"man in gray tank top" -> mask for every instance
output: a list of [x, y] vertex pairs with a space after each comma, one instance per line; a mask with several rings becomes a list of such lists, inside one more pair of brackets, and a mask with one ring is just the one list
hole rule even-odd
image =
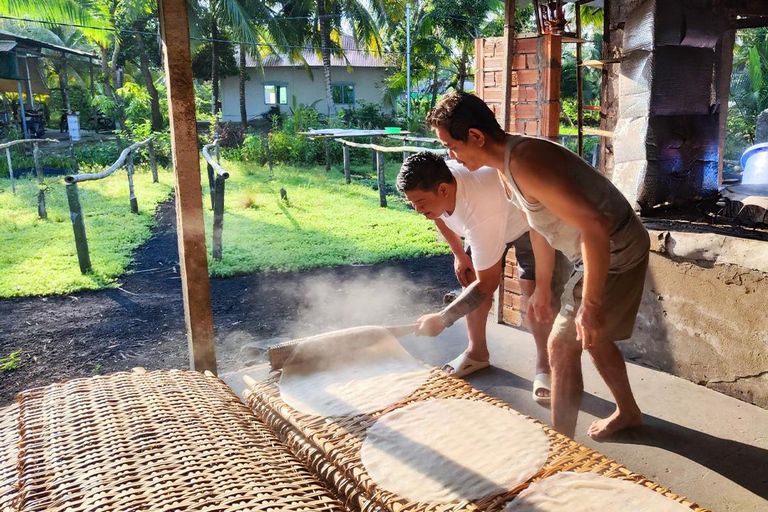
[[[494, 167], [501, 173], [509, 196], [525, 214], [531, 227], [531, 239], [538, 262], [541, 254], [553, 254], [555, 248], [562, 251], [576, 266], [562, 296], [561, 306], [548, 341], [552, 378], [552, 425], [560, 432], [573, 438], [583, 391], [581, 351], [586, 349], [616, 400], [617, 409], [610, 417], [595, 421], [587, 431], [591, 438], [599, 439], [622, 429], [641, 425], [642, 415], [631, 390], [624, 359], [614, 342], [631, 337], [643, 289], [650, 243], [647, 232], [620, 191], [607, 179], [577, 155], [550, 141], [504, 133], [488, 106], [480, 99], [467, 93], [453, 93], [444, 97], [429, 115], [427, 121], [452, 157], [472, 171], [484, 166]], [[418, 334], [435, 336], [485, 299], [483, 289], [470, 285], [454, 302], [439, 313], [420, 317]], [[548, 317], [551, 273], [540, 276], [537, 265], [537, 287], [531, 299], [534, 314]]]

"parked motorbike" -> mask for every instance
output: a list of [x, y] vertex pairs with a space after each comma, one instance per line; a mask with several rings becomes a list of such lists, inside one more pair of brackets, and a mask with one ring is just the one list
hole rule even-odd
[[25, 112], [25, 116], [27, 128], [27, 131], [30, 137], [35, 138], [42, 138], [45, 133], [45, 123], [42, 109], [27, 109]]

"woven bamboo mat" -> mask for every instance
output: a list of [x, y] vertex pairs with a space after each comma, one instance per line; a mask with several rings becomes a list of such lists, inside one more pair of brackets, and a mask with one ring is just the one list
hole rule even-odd
[[[160, 371], [118, 373], [86, 379], [78, 379], [21, 393], [16, 399], [19, 448], [17, 464], [17, 490], [12, 510], [27, 511], [181, 511], [344, 511], [343, 506], [276, 438], [233, 393], [223, 382], [212, 376], [189, 371], [164, 370]], [[4, 483], [6, 477], [5, 466], [0, 466]]]
[[501, 408], [512, 410], [507, 404], [473, 388], [463, 380], [451, 378], [436, 368], [426, 383], [405, 400], [375, 413], [341, 418], [328, 418], [306, 415], [295, 410], [282, 401], [274, 379], [260, 383], [246, 377], [248, 388], [245, 392], [246, 401], [253, 410], [292, 451], [310, 467], [317, 476], [336, 489], [338, 494], [351, 509], [364, 511], [429, 512], [486, 511], [497, 512], [503, 509], [505, 504], [535, 481], [562, 471], [591, 472], [606, 476], [635, 482], [666, 496], [698, 512], [709, 512], [704, 509], [648, 479], [627, 469], [621, 464], [551, 429], [534, 418], [524, 416], [544, 429], [550, 443], [550, 453], [543, 468], [528, 481], [505, 493], [472, 502], [446, 503], [439, 504], [410, 502], [379, 487], [367, 474], [360, 458], [360, 450], [367, 430], [381, 415], [415, 402], [441, 398], [458, 398], [485, 402]]
[[8, 512], [12, 510], [11, 503], [16, 495], [18, 448], [19, 444], [18, 419], [18, 406], [14, 404], [0, 409], [0, 512]]

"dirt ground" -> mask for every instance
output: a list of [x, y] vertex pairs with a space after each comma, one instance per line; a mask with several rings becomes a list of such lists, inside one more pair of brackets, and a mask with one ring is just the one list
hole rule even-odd
[[[19, 369], [0, 373], [0, 406], [10, 403], [18, 391], [67, 379], [124, 370], [139, 366], [149, 369], [189, 367], [189, 359], [185, 332], [173, 202], [162, 204], [158, 212], [158, 225], [152, 238], [137, 251], [132, 271], [121, 279], [120, 288], [61, 296], [0, 300], [0, 355], [5, 356], [18, 349], [23, 350]], [[418, 315], [439, 309], [444, 294], [456, 287], [450, 255], [388, 262], [364, 266], [348, 266], [287, 273], [257, 273], [245, 276], [210, 280], [219, 373], [266, 361], [265, 350], [270, 343], [355, 325], [389, 325], [414, 322]]]

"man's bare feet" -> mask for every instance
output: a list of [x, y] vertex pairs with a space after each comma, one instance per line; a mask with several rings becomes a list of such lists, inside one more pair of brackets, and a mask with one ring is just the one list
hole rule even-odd
[[627, 428], [638, 427], [642, 425], [642, 414], [639, 410], [633, 413], [621, 413], [617, 409], [611, 416], [594, 421], [589, 428], [587, 433], [593, 440], [600, 440], [616, 432]]

